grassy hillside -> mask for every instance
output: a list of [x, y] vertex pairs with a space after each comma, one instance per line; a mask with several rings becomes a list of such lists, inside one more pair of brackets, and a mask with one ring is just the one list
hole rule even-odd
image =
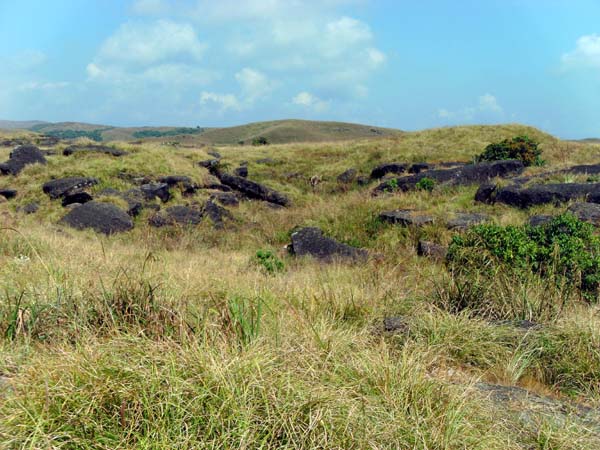
[[[456, 314], [445, 302], [456, 288], [444, 263], [417, 256], [416, 245], [420, 238], [448, 244], [457, 232], [446, 229], [441, 221], [457, 212], [488, 213], [497, 225], [522, 224], [534, 213], [562, 213], [567, 205], [536, 207], [530, 211], [473, 202], [476, 186], [436, 186], [433, 190], [371, 196], [375, 181], [366, 186], [340, 186], [335, 177], [351, 166], [364, 175], [381, 162], [470, 161], [489, 143], [526, 133], [540, 141], [547, 167], [528, 168], [526, 175], [599, 160], [600, 144], [563, 142], [534, 129], [518, 125], [445, 128], [341, 142], [219, 147], [223, 166], [231, 170], [247, 160], [249, 177], [291, 197], [292, 207], [275, 209], [259, 201], [241, 201], [223, 230], [215, 230], [207, 219], [195, 227], [151, 228], [147, 220], [154, 211], [144, 210], [129, 233], [106, 237], [59, 224], [67, 210], [41, 192], [41, 185], [52, 178], [81, 175], [98, 177], [93, 196], [105, 188], [128, 189], [135, 186], [124, 175], [186, 175], [199, 185], [216, 181], [197, 162], [211, 157], [207, 147], [190, 148], [151, 142], [137, 145], [114, 143], [131, 154], [120, 158], [91, 154], [49, 156], [48, 166], [29, 166], [18, 177], [0, 177], [0, 188], [14, 187], [19, 195], [0, 206], [0, 448], [116, 448], [463, 449], [600, 448], [600, 421], [593, 415], [600, 405], [600, 321], [596, 302], [588, 302], [546, 284], [508, 283], [510, 302], [565, 302], [565, 307], [553, 317], [543, 317], [534, 310], [499, 321], [466, 310]], [[365, 262], [324, 264], [310, 258], [297, 258], [286, 253], [291, 230], [299, 226], [317, 226], [336, 240], [368, 249], [374, 257]], [[417, 229], [387, 225], [377, 220], [379, 212], [398, 208], [416, 209], [436, 217], [436, 223]], [[289, 133], [276, 124], [217, 136], [224, 141], [271, 132]], [[256, 256], [258, 251], [270, 252], [283, 262], [283, 270], [269, 272]], [[211, 193], [202, 189], [192, 198], [183, 198], [174, 188], [175, 198], [165, 206], [205, 201]], [[382, 320], [394, 316], [400, 316], [407, 326], [399, 333], [384, 332]], [[39, 212], [28, 216], [16, 210], [33, 200], [39, 203]], [[524, 331], [509, 322], [527, 318], [541, 327]], [[0, 149], [0, 162], [7, 158], [10, 149]], [[502, 391], [525, 394], [513, 400]], [[315, 186], [308, 181], [315, 175], [323, 180]], [[119, 198], [106, 199], [123, 206]]]

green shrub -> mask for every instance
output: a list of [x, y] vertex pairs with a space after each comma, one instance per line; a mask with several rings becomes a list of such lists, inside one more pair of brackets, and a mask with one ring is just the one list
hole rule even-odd
[[522, 161], [525, 166], [541, 165], [545, 162], [541, 158], [541, 151], [538, 147], [538, 143], [532, 140], [527, 136], [518, 136], [512, 139], [506, 139], [500, 142], [491, 144], [486, 147], [481, 155], [476, 158], [476, 162], [489, 161], [493, 161], [515, 159]]
[[266, 272], [270, 274], [274, 274], [278, 272], [282, 272], [285, 268], [284, 264], [273, 252], [266, 250], [258, 250], [256, 254], [256, 260], [261, 267], [263, 267]]
[[431, 192], [434, 188], [435, 184], [435, 180], [427, 177], [425, 177], [421, 179], [416, 183], [416, 187], [418, 190], [422, 190]]
[[252, 141], [252, 145], [255, 146], [268, 145], [269, 143], [266, 137], [260, 136], [259, 137], [255, 137]]

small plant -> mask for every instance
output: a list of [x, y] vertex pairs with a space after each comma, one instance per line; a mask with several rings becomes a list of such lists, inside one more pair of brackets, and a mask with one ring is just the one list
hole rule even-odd
[[266, 137], [260, 136], [259, 137], [255, 137], [252, 141], [252, 145], [255, 146], [257, 146], [268, 145], [269, 143]]
[[433, 190], [435, 186], [435, 180], [431, 178], [425, 177], [421, 179], [416, 183], [416, 188], [419, 190], [429, 191], [429, 192], [433, 191]]
[[531, 166], [533, 165], [540, 166], [545, 163], [541, 158], [541, 151], [538, 147], [539, 144], [531, 139], [527, 136], [518, 136], [512, 139], [506, 139], [500, 142], [488, 145], [484, 150], [476, 159], [476, 162], [505, 160], [514, 159], [522, 161], [525, 166]]
[[398, 180], [395, 178], [388, 180], [387, 182], [386, 189], [384, 189], [388, 192], [393, 192], [397, 190], [398, 190], [399, 185], [398, 184]]
[[244, 297], [234, 296], [228, 301], [229, 317], [232, 329], [237, 336], [241, 344], [245, 346], [249, 344], [258, 337], [262, 315], [262, 299], [258, 298], [255, 302]]
[[258, 250], [256, 253], [256, 259], [258, 263], [267, 273], [272, 274], [276, 273], [281, 272], [285, 269], [284, 263], [272, 252], [267, 250]]

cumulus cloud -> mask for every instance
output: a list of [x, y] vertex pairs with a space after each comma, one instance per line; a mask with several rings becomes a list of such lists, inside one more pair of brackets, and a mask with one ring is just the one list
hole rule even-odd
[[241, 109], [240, 103], [235, 95], [231, 94], [223, 94], [212, 92], [205, 91], [201, 93], [200, 100], [200, 105], [211, 105], [216, 106], [220, 113], [228, 112], [229, 110], [238, 111]]
[[246, 101], [251, 103], [267, 95], [272, 91], [274, 84], [266, 75], [257, 70], [249, 68], [245, 68], [235, 74], [235, 78], [239, 84]]
[[292, 98], [292, 104], [299, 106], [319, 112], [323, 111], [328, 108], [329, 105], [328, 102], [322, 100], [316, 96], [308, 92], [304, 91], [297, 94], [297, 95]]
[[469, 106], [458, 110], [452, 111], [444, 108], [440, 108], [437, 113], [438, 118], [443, 119], [447, 121], [460, 122], [460, 121], [467, 122], [489, 118], [500, 118], [505, 112], [498, 102], [497, 98], [493, 94], [486, 93], [478, 98], [478, 103], [474, 106]]
[[600, 35], [596, 34], [591, 34], [582, 36], [577, 40], [575, 49], [563, 55], [562, 60], [563, 66], [568, 69], [573, 68], [600, 68]]

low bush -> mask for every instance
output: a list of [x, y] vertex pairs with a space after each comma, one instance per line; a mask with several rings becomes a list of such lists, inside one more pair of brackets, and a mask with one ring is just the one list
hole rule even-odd
[[429, 192], [433, 191], [433, 190], [435, 186], [435, 180], [427, 177], [425, 177], [421, 179], [416, 183], [416, 188], [419, 190], [429, 191]]
[[532, 140], [527, 136], [518, 136], [512, 139], [506, 139], [500, 142], [488, 145], [484, 150], [476, 159], [477, 162], [488, 161], [493, 161], [515, 159], [522, 161], [525, 166], [539, 165], [543, 165], [544, 162], [541, 158], [541, 151], [538, 147], [538, 143]]
[[256, 261], [266, 272], [270, 274], [274, 274], [278, 272], [282, 272], [285, 268], [284, 264], [273, 252], [265, 250], [258, 250], [256, 253]]
[[268, 145], [269, 143], [266, 137], [259, 136], [261, 137], [255, 137], [252, 141], [252, 145], [255, 146]]

